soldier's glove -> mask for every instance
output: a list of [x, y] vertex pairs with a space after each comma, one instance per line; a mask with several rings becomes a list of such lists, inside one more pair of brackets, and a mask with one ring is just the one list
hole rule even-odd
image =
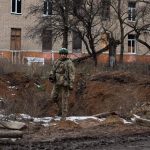
[[73, 90], [73, 86], [71, 84], [69, 87], [69, 90]]
[[52, 84], [53, 83], [55, 82], [55, 78], [51, 75], [49, 76], [49, 80]]

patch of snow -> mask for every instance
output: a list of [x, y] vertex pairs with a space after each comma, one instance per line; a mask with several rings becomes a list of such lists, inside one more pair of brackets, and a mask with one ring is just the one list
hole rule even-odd
[[[52, 117], [40, 117], [42, 118], [35, 117], [31, 117], [30, 115], [24, 114], [19, 114], [19, 117], [17, 114], [17, 116], [14, 114], [10, 114], [8, 117], [10, 121], [11, 120], [13, 119], [20, 120], [24, 120], [22, 119], [27, 120], [29, 120], [34, 123], [40, 123], [44, 126], [46, 127], [50, 125], [49, 122], [50, 124], [51, 120], [60, 121], [61, 119], [62, 118], [58, 116]], [[78, 124], [78, 121], [83, 120], [90, 119], [94, 119], [98, 121], [103, 121], [107, 118], [102, 118], [100, 119], [96, 117], [90, 116], [69, 116], [71, 117], [66, 117], [66, 120], [68, 120], [72, 121], [77, 124]], [[5, 116], [1, 114], [0, 113], [0, 118], [3, 118], [8, 116], [6, 116]]]
[[[106, 119], [104, 118], [100, 119], [96, 117], [88, 116], [69, 116], [71, 117], [66, 117], [66, 120], [69, 120], [74, 122], [78, 124], [77, 120], [78, 121], [81, 120], [90, 119], [94, 119], [99, 121], [103, 121]], [[47, 123], [51, 122], [52, 119], [56, 121], [60, 121], [61, 119], [62, 118], [57, 116], [55, 117], [50, 117], [36, 118], [38, 117], [33, 118], [33, 122], [38, 123]]]
[[132, 115], [135, 117], [131, 118], [132, 122], [135, 122], [136, 120], [136, 118], [140, 118], [140, 116], [134, 114]]
[[0, 114], [0, 119], [4, 118], [5, 116], [6, 115]]
[[35, 83], [34, 84], [38, 87], [36, 88], [40, 88], [41, 86]]
[[20, 114], [20, 116], [24, 119], [31, 119], [33, 118], [29, 115], [25, 114]]
[[49, 127], [49, 123], [46, 123], [41, 125], [45, 126], [43, 127]]
[[38, 123], [42, 122], [45, 123], [49, 123], [51, 121], [52, 117], [44, 117], [42, 118], [33, 118], [33, 122]]
[[11, 138], [11, 141], [14, 142], [18, 139], [15, 138]]
[[150, 120], [148, 119], [146, 119], [134, 114], [135, 122], [137, 118], [138, 119], [142, 119], [141, 120], [150, 122]]
[[123, 123], [126, 124], [132, 124], [132, 122], [130, 122], [124, 119], [122, 119]]
[[100, 121], [104, 121], [105, 119], [106, 118], [102, 118], [100, 119], [96, 117], [90, 116], [69, 116], [71, 117], [67, 117], [66, 120], [75, 121], [80, 120], [93, 119]]
[[9, 89], [17, 89], [17, 87], [15, 86], [8, 86]]
[[140, 116], [134, 114], [132, 115], [136, 118], [140, 118]]

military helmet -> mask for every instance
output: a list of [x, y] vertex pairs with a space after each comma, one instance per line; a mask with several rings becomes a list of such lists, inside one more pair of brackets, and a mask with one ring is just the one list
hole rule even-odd
[[68, 52], [68, 49], [64, 48], [60, 48], [62, 49], [59, 49], [59, 54], [66, 54], [67, 56]]

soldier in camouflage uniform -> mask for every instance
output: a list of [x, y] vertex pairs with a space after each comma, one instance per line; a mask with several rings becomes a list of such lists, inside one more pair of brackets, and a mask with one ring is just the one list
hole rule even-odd
[[52, 69], [50, 73], [49, 79], [54, 85], [51, 94], [51, 100], [56, 103], [57, 103], [59, 110], [58, 115], [62, 116], [62, 118], [65, 118], [67, 116], [68, 110], [68, 99], [70, 91], [71, 90], [73, 90], [73, 84], [75, 77], [75, 70], [73, 62], [68, 58], [67, 59], [68, 51], [66, 48], [63, 48], [59, 50], [60, 58], [54, 62], [53, 68]]

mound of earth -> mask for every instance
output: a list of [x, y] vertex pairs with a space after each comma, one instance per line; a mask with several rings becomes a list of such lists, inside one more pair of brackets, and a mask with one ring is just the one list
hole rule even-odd
[[[114, 72], [101, 72], [90, 76], [85, 74], [80, 74], [76, 76], [76, 81], [74, 86], [74, 90], [71, 92], [69, 102], [69, 116], [74, 115], [83, 116], [92, 115], [104, 112], [110, 112], [115, 111], [123, 115], [128, 116], [132, 115], [133, 113], [137, 113], [145, 115], [149, 115], [150, 85], [150, 80], [149, 76], [139, 76], [126, 72], [122, 72], [116, 71]], [[26, 76], [22, 73], [9, 73], [11, 74], [0, 75], [0, 98], [4, 103], [5, 109], [9, 113], [24, 113], [28, 114], [32, 116], [51, 116], [57, 114], [57, 106], [50, 102], [50, 93], [52, 88], [52, 84], [46, 79], [41, 79], [37, 77], [31, 79]]]

